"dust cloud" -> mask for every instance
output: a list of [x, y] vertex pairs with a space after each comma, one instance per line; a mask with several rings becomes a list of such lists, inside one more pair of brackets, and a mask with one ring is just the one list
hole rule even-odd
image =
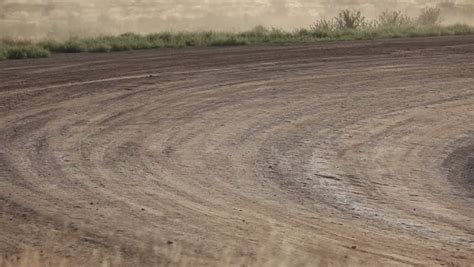
[[79, 1], [63, 0], [0, 0], [0, 37], [26, 38], [30, 39], [47, 38], [66, 38], [72, 36], [90, 36], [102, 34], [117, 34], [127, 32], [144, 33], [162, 31], [202, 30], [229, 31], [236, 31], [249, 29], [257, 25], [269, 26], [289, 30], [308, 26], [318, 17], [324, 16], [329, 17], [334, 15], [342, 9], [351, 8], [362, 10], [367, 17], [374, 17], [383, 10], [399, 10], [411, 15], [416, 15], [421, 8], [428, 6], [437, 6], [443, 9], [443, 18], [445, 23], [452, 23], [457, 22], [474, 24], [474, 5], [471, 0], [442, 0], [438, 1], [428, 0], [83, 0]]

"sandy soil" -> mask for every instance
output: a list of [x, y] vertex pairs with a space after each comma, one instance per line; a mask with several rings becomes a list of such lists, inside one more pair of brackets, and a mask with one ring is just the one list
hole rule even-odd
[[273, 261], [291, 264], [316, 264], [455, 265], [470, 266], [474, 261], [474, 36], [297, 45], [145, 51], [107, 54], [56, 55], [48, 59], [0, 62], [0, 254], [9, 255], [32, 249], [81, 263], [107, 258], [111, 261], [150, 264], [186, 263], [194, 265], [225, 263], [259, 265]]

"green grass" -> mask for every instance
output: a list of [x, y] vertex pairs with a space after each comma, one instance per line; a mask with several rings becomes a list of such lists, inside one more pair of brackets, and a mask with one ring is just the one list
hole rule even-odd
[[[436, 21], [440, 14], [431, 9], [428, 15], [426, 10], [421, 13], [419, 18], [411, 18], [397, 11], [383, 13], [375, 20], [366, 20], [361, 13], [355, 10], [344, 10], [339, 15], [332, 19], [323, 18], [317, 21], [308, 29], [301, 29], [293, 31], [286, 31], [258, 26], [249, 31], [236, 32], [165, 32], [143, 35], [128, 33], [116, 36], [104, 36], [84, 38], [72, 38], [62, 41], [47, 40], [33, 43], [26, 41], [0, 40], [0, 59], [17, 59], [47, 57], [52, 53], [106, 52], [161, 48], [206, 47], [211, 46], [237, 46], [255, 44], [273, 44], [347, 40], [365, 40], [410, 37], [418, 37], [474, 34], [474, 27], [460, 24], [447, 26], [439, 25]], [[424, 23], [419, 23], [422, 16]]]
[[9, 40], [2, 40], [0, 43], [0, 60], [9, 59], [21, 59], [32, 58], [49, 57], [51, 52], [49, 50], [42, 47], [37, 44], [33, 44], [28, 42], [16, 42]]
[[6, 50], [2, 47], [0, 47], [0, 60], [4, 60], [7, 59], [6, 52]]
[[50, 54], [50, 52], [44, 48], [33, 45], [30, 46], [12, 47], [7, 48], [6, 53], [6, 58], [9, 59], [20, 59], [33, 58], [48, 57]]

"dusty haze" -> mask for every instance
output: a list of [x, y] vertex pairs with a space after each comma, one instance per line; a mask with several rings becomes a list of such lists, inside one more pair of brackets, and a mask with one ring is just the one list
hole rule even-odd
[[443, 10], [443, 18], [445, 23], [452, 23], [457, 22], [474, 24], [474, 4], [469, 0], [436, 1], [418, 0], [306, 0], [127, 0], [90, 0], [72, 1], [50, 0], [0, 0], [0, 37], [31, 38], [66, 38], [70, 36], [77, 36], [107, 34], [115, 34], [132, 31], [142, 33], [162, 31], [201, 30], [244, 30], [259, 25], [271, 26], [288, 30], [303, 27], [308, 27], [317, 17], [326, 16], [332, 16], [342, 9], [349, 8], [356, 8], [362, 10], [367, 17], [373, 17], [383, 10], [399, 10], [411, 15], [416, 15], [421, 8], [428, 6], [440, 6]]

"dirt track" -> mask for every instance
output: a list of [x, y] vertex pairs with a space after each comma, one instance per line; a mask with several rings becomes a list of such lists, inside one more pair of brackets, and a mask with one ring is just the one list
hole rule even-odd
[[288, 264], [304, 263], [470, 265], [474, 261], [474, 36], [381, 41], [329, 43], [307, 45], [143, 51], [126, 53], [57, 55], [49, 59], [0, 62], [0, 253], [13, 254], [27, 246], [80, 262], [101, 257], [161, 264], [168, 263], [214, 264], [222, 260], [259, 265], [283, 257]]

